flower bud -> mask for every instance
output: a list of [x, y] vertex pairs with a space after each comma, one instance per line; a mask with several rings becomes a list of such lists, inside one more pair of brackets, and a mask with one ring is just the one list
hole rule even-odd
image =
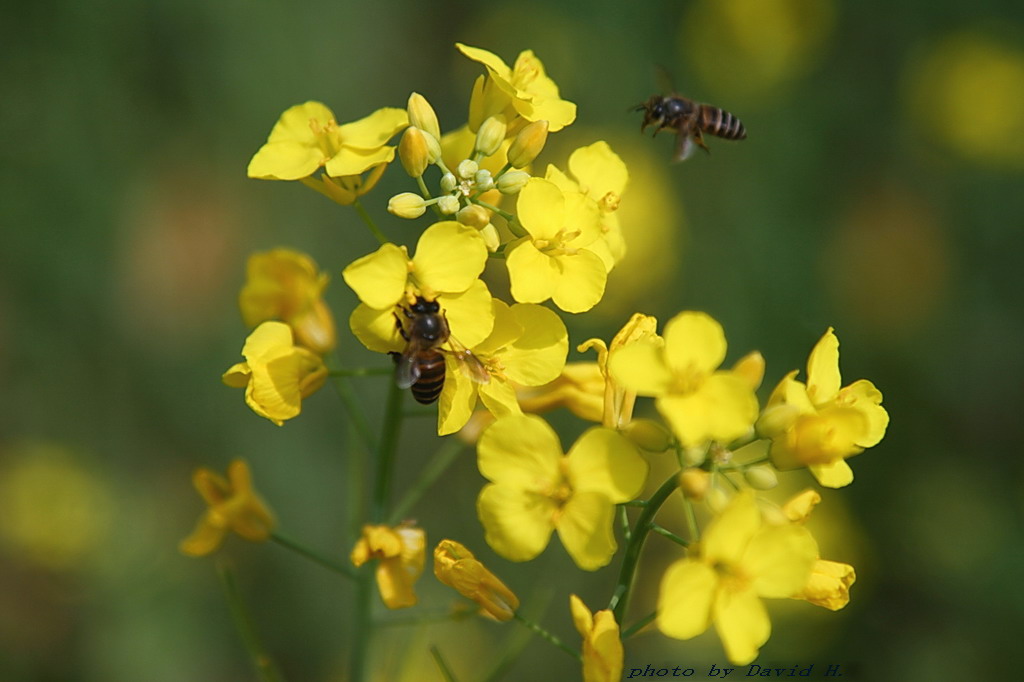
[[423, 96], [415, 92], [410, 95], [407, 105], [407, 110], [410, 124], [433, 136], [435, 140], [440, 138], [440, 130], [438, 120], [435, 112], [427, 100]]
[[431, 134], [426, 131], [423, 131], [423, 136], [427, 144], [427, 154], [429, 163], [432, 164], [437, 163], [442, 157], [442, 149], [438, 140]]
[[480, 191], [487, 191], [494, 188], [495, 184], [491, 172], [486, 169], [480, 169], [475, 174], [473, 180], [476, 189]]
[[479, 169], [479, 167], [477, 163], [469, 159], [465, 159], [458, 164], [456, 171], [459, 177], [467, 180], [473, 178]]
[[475, 146], [475, 150], [485, 156], [489, 156], [495, 153], [500, 147], [505, 138], [507, 127], [504, 117], [498, 116], [491, 116], [484, 121], [477, 132]]
[[398, 147], [399, 157], [404, 168], [411, 177], [420, 177], [426, 169], [429, 163], [429, 151], [425, 135], [420, 129], [414, 126], [410, 126], [405, 130]]
[[500, 621], [507, 621], [513, 618], [520, 602], [517, 596], [499, 579], [480, 562], [474, 556], [466, 547], [455, 541], [446, 539], [441, 541], [434, 550], [434, 575], [443, 583], [455, 589], [465, 597], [474, 601], [491, 616]]
[[492, 78], [480, 75], [474, 83], [469, 106], [468, 126], [471, 131], [475, 132], [479, 130], [486, 118], [500, 113], [506, 109], [511, 102], [511, 97], [500, 89]]
[[451, 215], [457, 213], [459, 210], [460, 205], [459, 201], [456, 197], [449, 195], [438, 198], [437, 205], [441, 212], [447, 215]]
[[496, 227], [491, 223], [489, 223], [482, 227], [479, 232], [483, 238], [486, 246], [489, 252], [494, 253], [500, 245], [500, 237]]
[[442, 177], [440, 181], [440, 186], [442, 193], [447, 194], [454, 191], [458, 184], [458, 180], [453, 173], [447, 172]]
[[696, 468], [688, 468], [680, 473], [678, 480], [680, 488], [685, 497], [698, 502], [704, 499], [710, 486], [710, 473]]
[[522, 168], [532, 163], [542, 150], [546, 142], [548, 131], [548, 120], [538, 120], [527, 125], [521, 129], [513, 141], [507, 153], [509, 163], [516, 168]]
[[504, 194], [511, 195], [518, 194], [531, 178], [530, 174], [523, 171], [509, 171], [501, 175], [496, 181], [496, 186], [499, 191]]
[[472, 204], [464, 207], [457, 212], [456, 219], [461, 223], [479, 229], [487, 225], [491, 219], [488, 211], [479, 205]]
[[420, 217], [426, 211], [426, 204], [424, 199], [415, 193], [405, 192], [393, 196], [389, 201], [387, 209], [392, 214], [403, 218], [412, 219]]
[[728, 506], [732, 497], [729, 492], [720, 487], [715, 486], [710, 488], [706, 495], [706, 502], [708, 506], [714, 513], [719, 514]]
[[768, 466], [760, 465], [748, 468], [744, 472], [744, 477], [749, 485], [758, 490], [769, 490], [777, 486], [778, 482], [777, 476], [774, 470]]
[[650, 452], [664, 452], [672, 446], [672, 437], [668, 430], [658, 422], [648, 419], [637, 419], [630, 422], [622, 431], [623, 435], [640, 448]]

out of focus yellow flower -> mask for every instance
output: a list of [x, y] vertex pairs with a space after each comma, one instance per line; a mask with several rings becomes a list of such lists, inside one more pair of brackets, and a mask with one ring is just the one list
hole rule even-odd
[[773, 392], [756, 426], [760, 434], [772, 440], [770, 455], [774, 464], [782, 470], [806, 465], [821, 485], [834, 488], [846, 486], [853, 481], [853, 472], [845, 460], [878, 443], [883, 437], [889, 421], [888, 412], [881, 406], [882, 395], [869, 380], [859, 380], [841, 389], [839, 366], [839, 341], [830, 327], [811, 352], [807, 367], [808, 381], [806, 385], [796, 380], [797, 369], [787, 374]]
[[575, 121], [576, 105], [560, 98], [557, 85], [546, 75], [542, 62], [529, 50], [521, 52], [512, 68], [491, 52], [457, 43], [456, 47], [462, 54], [486, 67], [488, 75], [477, 80], [471, 100], [469, 122], [470, 128], [475, 132], [487, 117], [502, 114], [511, 114], [506, 117], [510, 122], [517, 114], [528, 122], [548, 120], [550, 132], [555, 132]]
[[515, 386], [539, 386], [554, 380], [563, 369], [568, 348], [568, 335], [564, 324], [557, 314], [542, 306], [531, 304], [516, 304], [511, 307], [496, 298], [492, 300], [494, 323], [493, 331], [485, 340], [469, 349], [490, 380], [484, 383], [466, 373], [454, 354], [446, 354], [447, 378], [439, 400], [438, 419], [438, 435], [452, 434], [463, 427], [470, 418], [478, 398], [489, 411], [496, 416], [521, 413]]
[[583, 638], [582, 654], [583, 682], [616, 682], [621, 679], [624, 659], [624, 652], [618, 625], [611, 610], [605, 609], [592, 614], [580, 598], [573, 593], [570, 597], [570, 607], [575, 627]]
[[[848, 564], [816, 558], [807, 582], [792, 598], [804, 600], [833, 611], [841, 609], [847, 605], [850, 598], [849, 591], [856, 578], [854, 567]], [[792, 498], [783, 505], [782, 510], [787, 519], [793, 523], [802, 524], [807, 520], [814, 508], [821, 500], [820, 494], [813, 490], [806, 490]]]
[[482, 489], [476, 506], [489, 544], [496, 552], [512, 561], [529, 561], [545, 550], [553, 531], [557, 530], [563, 545], [576, 564], [583, 570], [595, 570], [609, 563], [617, 548], [612, 527], [615, 505], [632, 499], [641, 492], [649, 466], [629, 441], [611, 429], [596, 427], [585, 432], [565, 456], [556, 432], [540, 417], [533, 415], [509, 415], [499, 419], [484, 431], [478, 443], [478, 464], [481, 474], [491, 482]]
[[193, 475], [193, 484], [206, 503], [208, 507], [192, 534], [180, 543], [179, 548], [185, 554], [196, 557], [210, 554], [219, 547], [228, 531], [232, 531], [247, 540], [261, 543], [268, 539], [275, 525], [275, 521], [269, 509], [253, 489], [250, 470], [247, 463], [239, 458], [230, 463], [227, 472], [227, 479], [207, 468], [198, 468]]
[[720, 324], [705, 313], [688, 311], [679, 314], [666, 324], [663, 343], [637, 342], [611, 353], [608, 361], [611, 374], [619, 383], [637, 394], [656, 397], [656, 407], [669, 424], [679, 440], [686, 447], [697, 446], [709, 440], [727, 443], [748, 433], [758, 413], [758, 405], [748, 376], [735, 371], [718, 369], [726, 354], [726, 340]]
[[440, 582], [455, 589], [465, 597], [474, 601], [487, 613], [498, 621], [507, 621], [512, 619], [520, 603], [518, 597], [499, 579], [491, 572], [462, 544], [446, 538], [438, 544], [434, 551], [434, 573]]
[[297, 343], [321, 355], [333, 349], [336, 342], [334, 318], [321, 296], [329, 280], [327, 273], [319, 272], [316, 263], [307, 254], [284, 248], [278, 248], [270, 251], [250, 254], [247, 267], [247, 280], [239, 295], [239, 304], [245, 325], [252, 327], [269, 320], [281, 320], [292, 328]]
[[248, 336], [241, 352], [246, 361], [233, 366], [224, 373], [222, 380], [228, 386], [246, 389], [245, 400], [253, 411], [280, 426], [285, 420], [298, 416], [301, 410], [301, 401], [319, 389], [326, 380], [327, 370], [320, 356], [303, 347], [294, 345], [292, 329], [282, 322], [269, 321], [261, 324]]
[[764, 523], [752, 493], [741, 493], [708, 525], [694, 556], [676, 562], [667, 569], [662, 579], [658, 605], [658, 626], [665, 635], [680, 639], [690, 639], [702, 633], [714, 622], [729, 661], [744, 666], [755, 659], [759, 649], [770, 637], [771, 625], [761, 598], [788, 598], [806, 584], [817, 554], [817, 546], [809, 531], [797, 525], [773, 525]]
[[913, 64], [906, 78], [910, 88], [912, 112], [930, 133], [962, 157], [976, 162], [1020, 168], [1024, 166], [1024, 70], [1024, 51], [978, 32], [961, 32], [947, 37], [929, 51], [921, 62]]
[[357, 176], [370, 168], [392, 161], [395, 147], [387, 145], [388, 140], [409, 124], [405, 109], [383, 108], [360, 120], [342, 125], [337, 125], [333, 112], [321, 102], [310, 101], [290, 108], [284, 112], [272, 130], [266, 144], [257, 151], [248, 166], [248, 177], [281, 180], [298, 180], [309, 176], [323, 167], [329, 177]]
[[417, 597], [412, 587], [422, 573], [425, 561], [425, 531], [408, 524], [401, 524], [394, 527], [382, 525], [364, 525], [361, 537], [357, 540], [350, 557], [354, 566], [359, 567], [371, 560], [377, 560], [376, 580], [383, 603], [390, 609], [406, 608], [417, 604]]

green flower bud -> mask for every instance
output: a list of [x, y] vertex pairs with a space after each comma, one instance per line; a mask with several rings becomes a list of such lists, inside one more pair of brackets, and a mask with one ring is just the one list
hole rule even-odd
[[456, 197], [449, 195], [439, 197], [437, 204], [441, 212], [447, 215], [451, 215], [457, 213], [460, 207], [460, 202]]
[[759, 465], [748, 468], [744, 471], [744, 477], [749, 485], [754, 488], [760, 490], [769, 490], [777, 486], [778, 479], [774, 469], [766, 465]]
[[461, 223], [479, 229], [487, 225], [491, 219], [488, 211], [479, 205], [472, 204], [464, 207], [457, 212], [456, 219]]
[[531, 178], [530, 174], [524, 171], [508, 171], [500, 176], [495, 183], [498, 190], [503, 194], [512, 195], [516, 194], [523, 189], [527, 183]]
[[426, 211], [426, 204], [424, 199], [415, 193], [405, 192], [393, 196], [389, 201], [387, 209], [392, 214], [403, 218], [412, 219], [420, 217]]
[[672, 446], [672, 436], [666, 428], [657, 422], [649, 419], [637, 419], [632, 421], [622, 430], [622, 434], [641, 449], [652, 452], [664, 452]]
[[486, 169], [481, 169], [476, 172], [473, 179], [476, 189], [482, 191], [486, 191], [494, 188], [495, 184], [491, 172]]
[[447, 172], [442, 177], [440, 181], [440, 186], [442, 193], [447, 194], [455, 190], [458, 184], [458, 180], [453, 173]]
[[458, 164], [456, 171], [459, 177], [467, 180], [473, 178], [479, 169], [479, 167], [477, 163], [469, 159], [465, 159]]
[[500, 147], [505, 138], [507, 127], [504, 117], [498, 116], [492, 116], [485, 119], [477, 132], [475, 150], [485, 156], [489, 156], [495, 153]]

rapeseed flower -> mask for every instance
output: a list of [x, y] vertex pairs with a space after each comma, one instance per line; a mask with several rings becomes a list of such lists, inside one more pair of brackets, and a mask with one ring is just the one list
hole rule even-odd
[[585, 432], [565, 456], [556, 432], [540, 417], [533, 415], [508, 415], [499, 419], [484, 431], [478, 442], [478, 464], [481, 474], [490, 481], [479, 494], [477, 511], [485, 530], [487, 543], [498, 553], [511, 561], [527, 561], [536, 557], [545, 549], [553, 531], [557, 530], [563, 545], [576, 564], [583, 570], [595, 570], [609, 563], [617, 548], [612, 528], [615, 505], [632, 499], [639, 494], [646, 479], [648, 465], [629, 441], [611, 429], [596, 426]]
[[280, 426], [285, 420], [298, 416], [301, 410], [301, 401], [319, 389], [326, 380], [327, 370], [320, 356], [305, 348], [294, 344], [291, 327], [281, 322], [269, 321], [261, 324], [249, 335], [242, 350], [245, 362], [235, 364], [223, 374], [222, 379], [227, 386], [246, 389], [245, 400], [253, 411]]
[[570, 607], [575, 627], [583, 638], [582, 654], [583, 682], [616, 682], [621, 679], [624, 659], [624, 650], [618, 625], [611, 610], [605, 609], [593, 614], [580, 598], [573, 593], [570, 597]]
[[408, 524], [401, 524], [394, 527], [379, 525], [365, 525], [351, 553], [350, 558], [354, 566], [359, 567], [371, 560], [377, 560], [376, 577], [379, 592], [384, 603], [390, 609], [406, 608], [417, 604], [417, 597], [412, 587], [422, 573], [425, 561], [425, 531]]
[[609, 354], [638, 342], [658, 344], [663, 342], [656, 332], [657, 322], [655, 317], [636, 312], [612, 339], [610, 346], [600, 339], [596, 338], [589, 339], [578, 346], [577, 351], [582, 352], [593, 349], [597, 352], [598, 358], [597, 364], [604, 379], [603, 426], [619, 429], [624, 427], [631, 421], [637, 391], [629, 390], [612, 376], [608, 364]]
[[[815, 561], [807, 583], [791, 598], [805, 600], [815, 605], [835, 611], [847, 606], [850, 598], [849, 591], [856, 578], [855, 567], [845, 563], [828, 560], [823, 560], [819, 557]], [[782, 511], [788, 521], [802, 525], [809, 517], [814, 508], [821, 500], [820, 494], [813, 490], [806, 490], [792, 498], [783, 505]]]
[[475, 602], [488, 614], [499, 621], [507, 621], [513, 618], [520, 603], [518, 597], [499, 579], [490, 571], [462, 544], [450, 539], [440, 541], [434, 551], [434, 572], [439, 581]]
[[210, 554], [220, 546], [229, 530], [250, 541], [261, 542], [268, 540], [276, 522], [269, 509], [253, 489], [250, 470], [247, 463], [239, 458], [230, 463], [227, 472], [227, 479], [207, 468], [198, 468], [193, 475], [193, 484], [208, 506], [192, 534], [180, 543], [179, 548], [185, 554], [196, 557]]

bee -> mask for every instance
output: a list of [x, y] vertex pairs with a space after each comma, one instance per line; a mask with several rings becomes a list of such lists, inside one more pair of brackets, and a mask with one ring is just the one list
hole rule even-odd
[[703, 132], [729, 140], [741, 140], [746, 138], [746, 131], [741, 121], [734, 115], [720, 108], [697, 102], [677, 94], [666, 96], [654, 95], [648, 101], [637, 106], [633, 111], [645, 111], [641, 129], [641, 133], [650, 125], [657, 125], [654, 135], [665, 128], [676, 132], [676, 151], [672, 161], [678, 162], [687, 159], [694, 149], [694, 143], [710, 153], [703, 139]]
[[[452, 337], [448, 322], [437, 301], [429, 301], [419, 295], [411, 306], [398, 306], [402, 316], [395, 312], [396, 325], [401, 336], [407, 342], [403, 353], [392, 353], [396, 363], [395, 378], [399, 388], [409, 388], [417, 402], [428, 405], [437, 400], [444, 386], [446, 367], [445, 354], [450, 354], [470, 378], [479, 383], [489, 383], [490, 376], [483, 364], [471, 351], [463, 347]], [[454, 350], [441, 348], [447, 342]]]

